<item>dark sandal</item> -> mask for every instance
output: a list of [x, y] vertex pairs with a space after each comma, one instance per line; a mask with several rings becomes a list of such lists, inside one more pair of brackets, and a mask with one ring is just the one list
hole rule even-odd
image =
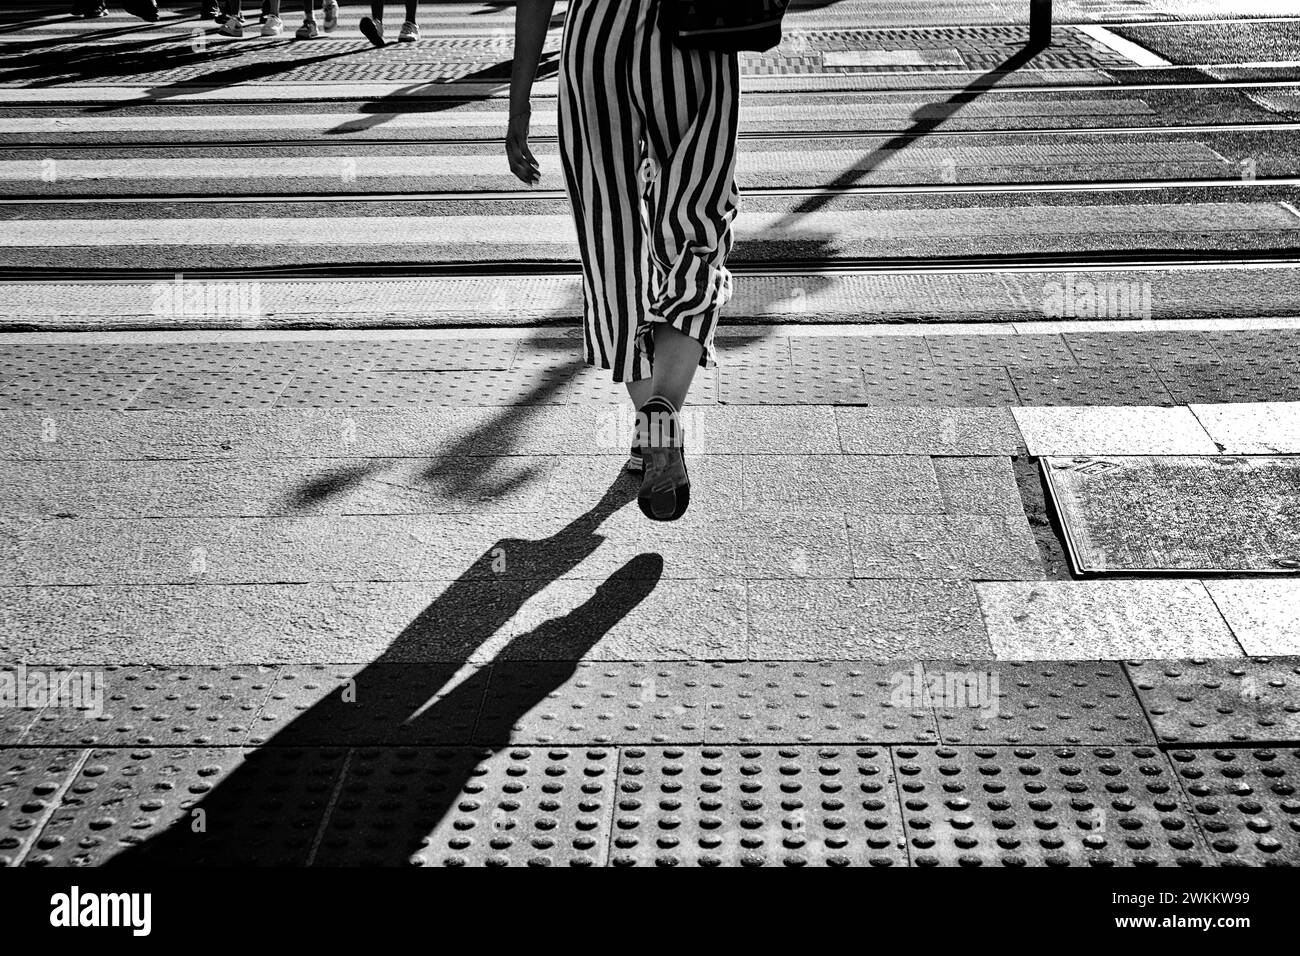
[[644, 458], [644, 473], [637, 504], [648, 519], [656, 521], [675, 521], [687, 511], [690, 499], [690, 482], [684, 459], [684, 436], [674, 408], [668, 401], [657, 396], [650, 399], [638, 413], [638, 436]]

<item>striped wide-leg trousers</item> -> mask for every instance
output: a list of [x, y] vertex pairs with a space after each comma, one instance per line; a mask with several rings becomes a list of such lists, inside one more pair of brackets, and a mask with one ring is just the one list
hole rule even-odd
[[715, 365], [713, 342], [720, 310], [732, 294], [732, 278], [726, 267], [739, 198], [735, 184], [736, 138], [739, 102], [738, 58], [735, 54], [680, 49], [658, 26], [660, 0], [569, 0], [561, 57], [559, 103], [560, 137], [566, 183], [575, 218], [583, 269], [585, 362], [612, 370], [615, 382], [650, 378], [653, 364], [652, 324], [665, 321], [703, 345], [703, 367]]

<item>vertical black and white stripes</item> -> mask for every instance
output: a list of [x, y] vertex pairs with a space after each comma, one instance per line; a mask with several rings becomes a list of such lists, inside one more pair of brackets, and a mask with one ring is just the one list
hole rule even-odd
[[703, 344], [702, 366], [714, 365], [713, 341], [720, 309], [732, 295], [732, 281], [726, 265], [739, 198], [734, 181], [739, 92], [737, 55], [677, 48], [658, 26], [660, 0], [570, 0], [564, 34], [560, 82], [560, 135], [567, 186], [575, 216], [583, 266], [585, 304], [584, 357], [588, 363], [612, 370], [615, 382], [649, 378], [652, 359], [651, 322], [667, 322]]

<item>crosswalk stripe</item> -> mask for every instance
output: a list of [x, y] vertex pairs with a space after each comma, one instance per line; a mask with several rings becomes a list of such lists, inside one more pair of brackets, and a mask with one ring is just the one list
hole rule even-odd
[[[74, 159], [0, 160], [0, 182], [47, 183], [53, 181], [171, 180], [246, 181], [292, 178], [336, 180], [402, 178], [502, 179], [510, 176], [503, 152], [464, 154], [388, 155], [252, 156]], [[925, 147], [904, 151], [892, 150], [878, 156], [867, 150], [743, 150], [739, 170], [741, 177], [757, 177], [805, 172], [816, 173], [818, 183], [847, 170], [879, 171], [885, 168], [915, 170], [949, 169], [955, 182], [959, 170], [977, 170], [997, 166], [1126, 166], [1145, 168], [1152, 163], [1172, 164], [1221, 175], [1233, 166], [1204, 144], [1143, 141], [1127, 144], [1016, 144], [992, 147]]]
[[[149, 132], [275, 130], [316, 130], [340, 133], [353, 126], [413, 129], [501, 128], [506, 118], [503, 111], [451, 109], [443, 111], [417, 112], [254, 113], [141, 116], [0, 117], [0, 134], [25, 134]], [[921, 119], [942, 114], [929, 100], [914, 99], [910, 102], [845, 106], [808, 103], [794, 104], [742, 103], [742, 123], [806, 122], [855, 119], [867, 122], [884, 120]], [[1132, 98], [1103, 99], [1097, 98], [1066, 101], [1041, 100], [967, 104], [960, 115], [994, 117], [1147, 116], [1155, 113], [1145, 101]], [[533, 128], [553, 128], [558, 120], [556, 110], [540, 109], [531, 114]]]
[[[477, 246], [570, 247], [574, 240], [573, 222], [566, 214], [424, 216], [80, 219], [13, 219], [0, 221], [0, 246], [19, 247], [224, 245], [285, 246], [438, 246], [469, 250]], [[824, 243], [918, 237], [1105, 236], [1140, 233], [1161, 234], [1268, 231], [1300, 233], [1300, 220], [1276, 203], [1196, 203], [1119, 206], [1095, 205], [1082, 209], [1057, 206], [1027, 206], [819, 212], [798, 216], [762, 211], [749, 211], [738, 223], [741, 242], [816, 241]]]

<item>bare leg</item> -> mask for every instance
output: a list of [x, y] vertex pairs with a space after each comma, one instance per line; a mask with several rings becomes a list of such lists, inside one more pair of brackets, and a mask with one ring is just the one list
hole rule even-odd
[[629, 395], [635, 409], [639, 409], [654, 394], [653, 379], [648, 378], [635, 381], [630, 381], [625, 383]]
[[654, 363], [652, 379], [652, 393], [668, 399], [679, 412], [683, 406], [701, 356], [703, 348], [699, 342], [666, 323], [656, 323], [653, 330], [654, 338]]

